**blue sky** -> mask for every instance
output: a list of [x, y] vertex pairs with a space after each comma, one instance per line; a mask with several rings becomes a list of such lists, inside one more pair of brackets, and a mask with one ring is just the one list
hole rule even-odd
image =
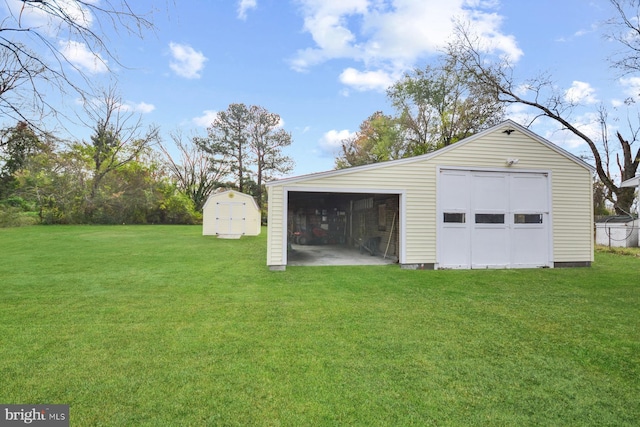
[[[170, 142], [169, 131], [203, 135], [215, 112], [226, 109], [231, 102], [259, 105], [281, 116], [285, 129], [293, 135], [293, 143], [286, 153], [294, 159], [296, 166], [292, 174], [296, 175], [332, 169], [339, 141], [356, 131], [363, 120], [376, 111], [392, 112], [385, 94], [386, 87], [408, 70], [432, 62], [451, 34], [454, 18], [472, 22], [473, 29], [489, 39], [499, 52], [513, 58], [519, 75], [528, 78], [547, 71], [565, 94], [587, 106], [570, 117], [587, 131], [597, 135], [593, 114], [600, 103], [614, 109], [630, 94], [638, 93], [636, 79], [621, 79], [609, 67], [607, 59], [618, 46], [604, 39], [603, 21], [615, 15], [608, 0], [267, 0], [159, 1], [137, 0], [130, 3], [140, 13], [151, 11], [156, 28], [141, 39], [107, 31], [109, 47], [126, 68], [107, 58], [107, 63], [117, 77], [119, 91], [128, 108], [141, 114], [145, 123], [160, 125], [165, 141]], [[69, 45], [69, 57], [95, 81], [107, 87], [112, 79], [103, 64], [88, 56], [81, 45]], [[587, 154], [587, 147], [572, 136], [556, 132], [554, 123], [537, 123], [533, 130], [578, 155]], [[67, 98], [60, 101], [60, 109], [79, 110], [76, 99]], [[509, 112], [509, 117], [521, 123], [526, 111], [516, 108]], [[6, 0], [0, 3], [0, 9], [20, 5], [20, 0]], [[87, 138], [82, 129], [75, 128], [74, 137]]]

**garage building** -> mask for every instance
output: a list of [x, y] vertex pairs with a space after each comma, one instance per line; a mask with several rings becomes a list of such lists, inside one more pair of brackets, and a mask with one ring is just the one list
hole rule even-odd
[[267, 183], [269, 196], [267, 265], [273, 270], [285, 270], [292, 244], [340, 245], [393, 258], [404, 268], [526, 268], [572, 266], [589, 266], [593, 260], [593, 228], [592, 167], [577, 157], [510, 120], [430, 154], [398, 160], [277, 180]]

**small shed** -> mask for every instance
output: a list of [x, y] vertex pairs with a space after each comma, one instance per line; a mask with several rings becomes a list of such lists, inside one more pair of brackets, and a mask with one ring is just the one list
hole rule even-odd
[[267, 264], [271, 270], [284, 270], [297, 243], [314, 244], [319, 248], [350, 248], [394, 258], [401, 267], [410, 269], [487, 268], [518, 268], [590, 266], [594, 253], [592, 178], [594, 168], [579, 158], [511, 120], [495, 126], [440, 150], [420, 156], [278, 180], [267, 183], [269, 194]]
[[253, 197], [249, 195], [232, 190], [227, 190], [212, 194], [208, 199], [203, 208], [203, 235], [216, 235], [220, 238], [239, 238], [244, 235], [255, 236], [260, 234], [261, 230], [261, 218], [260, 211]]
[[596, 244], [611, 247], [638, 247], [639, 234], [637, 229], [640, 225], [640, 220], [627, 215], [622, 216], [609, 216], [597, 220], [595, 224], [596, 230]]

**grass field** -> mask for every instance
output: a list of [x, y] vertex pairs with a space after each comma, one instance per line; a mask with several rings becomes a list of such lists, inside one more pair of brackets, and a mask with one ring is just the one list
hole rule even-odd
[[226, 241], [200, 235], [200, 226], [40, 226], [0, 230], [0, 403], [69, 403], [72, 426], [339, 425], [619, 426], [640, 424], [640, 257], [598, 252], [592, 268], [563, 269], [466, 271], [407, 271], [395, 266], [339, 267], [290, 267], [284, 272], [270, 272], [265, 265], [266, 235]]

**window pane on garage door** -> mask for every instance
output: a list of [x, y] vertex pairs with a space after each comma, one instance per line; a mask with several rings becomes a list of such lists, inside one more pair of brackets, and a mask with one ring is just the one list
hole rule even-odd
[[505, 224], [505, 214], [483, 214], [475, 213], [475, 224]]

